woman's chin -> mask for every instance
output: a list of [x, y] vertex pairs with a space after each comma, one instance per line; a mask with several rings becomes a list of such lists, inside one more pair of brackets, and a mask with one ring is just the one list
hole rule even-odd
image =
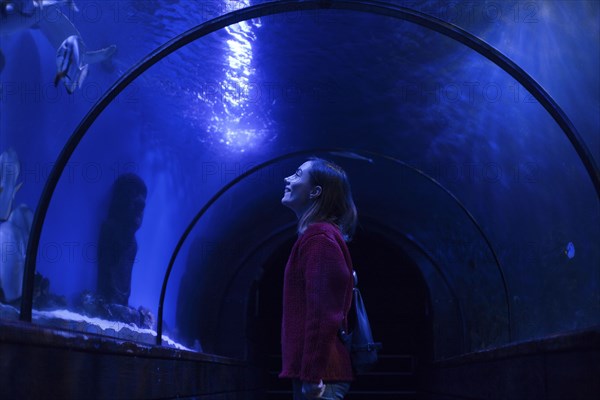
[[297, 212], [296, 211], [289, 199], [285, 194], [284, 196], [281, 200], [281, 204], [286, 207], [295, 212]]

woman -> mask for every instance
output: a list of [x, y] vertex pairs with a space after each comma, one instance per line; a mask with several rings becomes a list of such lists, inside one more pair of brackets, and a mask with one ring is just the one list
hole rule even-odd
[[351, 238], [356, 225], [357, 215], [348, 179], [344, 171], [338, 166], [322, 159], [312, 158], [301, 165], [294, 174], [285, 179], [286, 186], [281, 203], [297, 213], [299, 237], [293, 247], [285, 269], [283, 303], [282, 340], [282, 370], [280, 378], [293, 378], [294, 400], [318, 398], [325, 399], [343, 399], [349, 388], [353, 375], [349, 353], [338, 336], [339, 328], [346, 328], [346, 318], [351, 305], [353, 284], [351, 259], [346, 243]]

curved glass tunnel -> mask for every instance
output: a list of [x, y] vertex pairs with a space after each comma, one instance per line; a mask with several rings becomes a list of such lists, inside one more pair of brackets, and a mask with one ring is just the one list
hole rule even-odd
[[[348, 171], [359, 213], [360, 227], [350, 247], [375, 335], [384, 343], [383, 357], [410, 354], [418, 360], [444, 360], [571, 332], [597, 329], [600, 324], [600, 202], [586, 165], [555, 119], [516, 79], [480, 53], [432, 29], [392, 17], [353, 10], [304, 9], [255, 18], [227, 26], [190, 43], [161, 59], [125, 88], [94, 121], [75, 148], [56, 184], [41, 228], [34, 275], [22, 272], [29, 227], [54, 164], [72, 133], [105, 92], [154, 49], [200, 23], [261, 2], [124, 1], [112, 2], [76, 1], [79, 12], [62, 5], [44, 10], [39, 31], [25, 26], [2, 36], [3, 56], [0, 149], [2, 153], [2, 322], [19, 320], [23, 279], [30, 279], [33, 295], [29, 301], [32, 325], [146, 345], [163, 347], [254, 362], [278, 351], [282, 271], [296, 235], [294, 214], [280, 205], [284, 178], [311, 154], [333, 160]], [[488, 3], [426, 1], [395, 5], [447, 21], [484, 40], [513, 61], [545, 89], [576, 128], [595, 165], [600, 161], [598, 3], [591, 1]], [[71, 95], [54, 83], [56, 55], [49, 32], [61, 21], [57, 14], [70, 19], [90, 51], [116, 45], [115, 55], [95, 64], [89, 55], [88, 75]], [[139, 176], [148, 190], [130, 228], [105, 234], [115, 179], [128, 172]], [[104, 248], [132, 271], [119, 276], [122, 301], [109, 301], [100, 295], [99, 271]]]

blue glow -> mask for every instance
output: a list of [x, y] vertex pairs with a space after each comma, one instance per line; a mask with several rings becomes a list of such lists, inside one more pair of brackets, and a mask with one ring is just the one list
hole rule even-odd
[[[259, 145], [267, 135], [267, 125], [261, 118], [257, 118], [250, 109], [252, 102], [252, 87], [251, 80], [255, 72], [255, 68], [252, 64], [253, 58], [252, 43], [257, 39], [253, 29], [261, 27], [260, 20], [250, 20], [226, 27], [225, 31], [230, 37], [225, 43], [225, 58], [227, 69], [223, 78], [219, 83], [221, 107], [216, 107], [216, 101], [201, 93], [197, 94], [198, 99], [205, 102], [211, 106], [211, 115], [207, 131], [216, 143], [220, 144], [231, 150], [242, 153]], [[226, 3], [227, 12], [249, 5], [249, 0], [242, 0], [235, 3]]]

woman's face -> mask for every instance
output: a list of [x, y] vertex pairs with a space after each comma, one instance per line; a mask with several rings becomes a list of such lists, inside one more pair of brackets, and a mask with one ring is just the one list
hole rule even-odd
[[281, 201], [281, 203], [294, 211], [299, 219], [309, 207], [312, 202], [311, 196], [311, 192], [314, 188], [310, 181], [309, 171], [311, 167], [311, 161], [307, 161], [298, 168], [295, 173], [285, 178], [284, 179], [286, 185], [284, 191], [284, 195]]

